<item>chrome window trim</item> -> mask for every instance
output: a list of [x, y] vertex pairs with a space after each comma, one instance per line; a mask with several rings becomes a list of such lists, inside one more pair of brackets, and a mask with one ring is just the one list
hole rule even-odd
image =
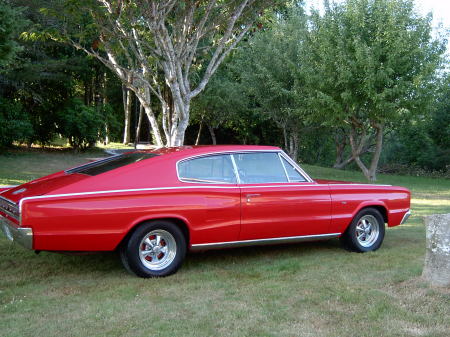
[[110, 156], [104, 158], [100, 158], [100, 159], [85, 163], [71, 168], [64, 170], [64, 173], [69, 174], [75, 173], [73, 172], [69, 172], [78, 169], [84, 166], [88, 166], [94, 164], [94, 163], [97, 164], [100, 162], [105, 162], [110, 161], [116, 158], [117, 157], [123, 155], [121, 154], [118, 154]]
[[[215, 184], [222, 185], [234, 185], [238, 184], [239, 180], [237, 173], [237, 171], [235, 171], [235, 166], [234, 159], [232, 156], [232, 152], [218, 152], [216, 153], [210, 153], [203, 155], [194, 156], [186, 158], [181, 159], [176, 162], [176, 168], [177, 178], [180, 182], [194, 184], [206, 184], [211, 185]], [[232, 162], [234, 175], [235, 175], [236, 182], [232, 183], [226, 182], [213, 182], [209, 183], [203, 182], [199, 182], [189, 181], [184, 179], [180, 177], [179, 170], [179, 164], [185, 161], [188, 161], [204, 157], [216, 156], [215, 155], [221, 156], [225, 155], [229, 155]]]
[[[200, 184], [197, 182], [193, 182], [185, 181], [180, 178], [178, 166], [180, 162], [186, 161], [198, 158], [210, 156], [215, 155], [220, 155], [229, 154], [233, 162], [234, 160], [233, 154], [245, 153], [262, 152], [281, 152], [277, 149], [271, 150], [243, 150], [242, 151], [236, 150], [229, 150], [213, 152], [209, 152], [190, 156], [181, 159], [176, 162], [175, 166], [176, 168], [177, 178], [180, 182], [187, 183]], [[240, 180], [239, 175], [237, 171], [237, 166], [235, 162], [234, 163], [236, 170], [235, 172], [237, 184], [240, 184]], [[237, 185], [233, 183], [228, 183], [224, 182], [225, 183], [216, 183], [219, 185]]]
[[283, 151], [280, 151], [281, 156], [288, 161], [288, 163], [292, 164], [293, 167], [305, 178], [305, 182], [297, 182], [300, 183], [304, 183], [309, 182], [313, 183], [314, 181], [300, 166]]
[[235, 175], [237, 179], [237, 184], [240, 185], [241, 183], [241, 181], [240, 176], [238, 171], [236, 162], [234, 156], [234, 154], [230, 154], [230, 155], [232, 162]]
[[[289, 179], [288, 175], [284, 166], [284, 164], [280, 158], [280, 155], [284, 156], [282, 157], [288, 156], [281, 150], [245, 150], [243, 151], [236, 151], [232, 152], [232, 157], [234, 161], [234, 155], [237, 154], [242, 154], [256, 152], [275, 153], [273, 152], [277, 153], [279, 161], [280, 161], [284, 171], [287, 181], [285, 182], [266, 182], [261, 184], [288, 184], [292, 182]], [[300, 182], [302, 183], [309, 182], [313, 183], [315, 182], [305, 174], [301, 174], [305, 179], [305, 182]], [[242, 183], [239, 176], [238, 184], [242, 186], [242, 187], [249, 184], [247, 183]], [[295, 169], [297, 169], [298, 165], [293, 165]], [[236, 172], [238, 172], [237, 165], [236, 163]], [[289, 162], [293, 162], [292, 160], [288, 161]], [[302, 169], [301, 172], [305, 172]], [[282, 185], [279, 187], [284, 186], [286, 185]], [[308, 179], [305, 178], [306, 177], [308, 177]]]
[[281, 155], [280, 151], [278, 154], [278, 158], [281, 163], [285, 173], [287, 180], [287, 182], [291, 182], [289, 176], [287, 172], [287, 170], [281, 156]]
[[[281, 159], [285, 159], [289, 165], [291, 162], [287, 160], [285, 156], [282, 155], [282, 153], [279, 153], [279, 156], [285, 170], [285, 172], [289, 182], [292, 183], [302, 183], [309, 182], [307, 178], [293, 165], [292, 166], [297, 173], [305, 180], [303, 181], [291, 181], [291, 178], [290, 180], [289, 175], [287, 172], [286, 166], [283, 160]], [[304, 172], [303, 170], [302, 172]]]
[[306, 235], [299, 236], [281, 237], [276, 238], [256, 239], [250, 240], [230, 241], [213, 243], [193, 244], [191, 246], [191, 250], [201, 250], [219, 248], [226, 248], [239, 247], [251, 245], [274, 244], [280, 243], [297, 242], [313, 240], [329, 239], [337, 237], [343, 233], [330, 233], [328, 234]]

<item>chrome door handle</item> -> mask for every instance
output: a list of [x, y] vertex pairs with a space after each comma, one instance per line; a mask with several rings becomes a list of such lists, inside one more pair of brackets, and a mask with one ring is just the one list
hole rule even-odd
[[248, 204], [250, 202], [252, 197], [256, 197], [261, 195], [262, 194], [255, 193], [253, 194], [246, 194], [245, 196]]

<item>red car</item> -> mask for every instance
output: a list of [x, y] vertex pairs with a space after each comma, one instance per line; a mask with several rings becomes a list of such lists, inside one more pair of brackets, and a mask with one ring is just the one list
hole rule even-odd
[[174, 148], [164, 148], [153, 151], [134, 151], [100, 160], [41, 178], [22, 185], [0, 191], [0, 221], [4, 232], [8, 238], [36, 251], [54, 251], [67, 252], [119, 250], [124, 266], [130, 271], [141, 277], [165, 276], [176, 272], [183, 262], [187, 251], [254, 245], [329, 239], [339, 236], [347, 248], [360, 253], [379, 249], [385, 234], [385, 224], [391, 227], [404, 223], [410, 214], [410, 192], [406, 188], [387, 185], [375, 185], [311, 179], [302, 169], [279, 148], [266, 146], [185, 146]]

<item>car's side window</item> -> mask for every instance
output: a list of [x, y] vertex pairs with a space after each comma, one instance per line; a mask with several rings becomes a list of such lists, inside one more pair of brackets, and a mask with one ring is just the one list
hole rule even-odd
[[191, 159], [178, 163], [178, 175], [180, 180], [185, 182], [206, 183], [236, 183], [236, 177], [230, 154], [225, 154], [223, 155], [214, 155]]
[[261, 183], [283, 183], [288, 182], [285, 171], [277, 153], [275, 152], [256, 152], [254, 153], [245, 153], [233, 154], [234, 159], [239, 173], [240, 182], [244, 184]]
[[284, 157], [280, 155], [280, 157], [286, 170], [286, 175], [287, 173], [290, 182], [305, 182], [307, 181], [305, 177], [298, 172], [292, 164], [287, 161]]

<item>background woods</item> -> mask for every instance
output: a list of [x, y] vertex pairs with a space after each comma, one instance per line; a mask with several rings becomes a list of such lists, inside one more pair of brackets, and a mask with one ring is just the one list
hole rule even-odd
[[11, 0], [0, 2], [0, 146], [68, 144], [75, 149], [84, 150], [100, 142], [148, 142], [157, 146], [224, 143], [270, 144], [281, 146], [294, 158], [303, 162], [339, 168], [358, 168], [370, 180], [376, 180], [376, 172], [431, 173], [448, 174], [450, 161], [449, 78], [444, 38], [432, 35], [431, 16], [421, 16], [416, 11], [412, 0], [347, 0], [336, 4], [326, 1], [323, 12], [305, 10], [302, 1], [181, 1], [33, 0], [29, 1]]

